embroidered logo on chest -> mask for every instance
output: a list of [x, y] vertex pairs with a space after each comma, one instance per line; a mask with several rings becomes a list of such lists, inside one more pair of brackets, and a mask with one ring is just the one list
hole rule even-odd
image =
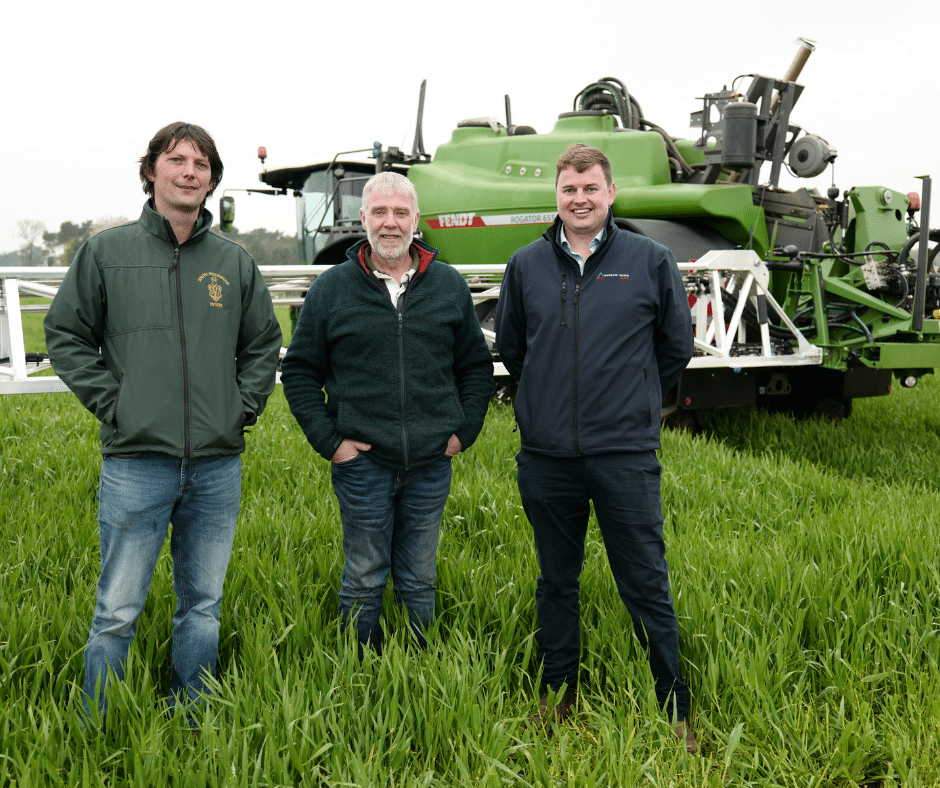
[[228, 286], [230, 282], [221, 275], [210, 272], [206, 272], [201, 275], [197, 281], [202, 283], [208, 276], [209, 280], [207, 286], [210, 299], [209, 306], [222, 308], [223, 285]]

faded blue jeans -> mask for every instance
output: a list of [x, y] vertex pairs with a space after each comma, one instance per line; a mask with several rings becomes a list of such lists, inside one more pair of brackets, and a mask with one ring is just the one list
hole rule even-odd
[[398, 471], [373, 462], [365, 451], [350, 460], [332, 465], [332, 482], [339, 504], [342, 522], [345, 563], [339, 598], [339, 611], [344, 627], [355, 617], [361, 656], [364, 645], [381, 651], [382, 635], [380, 620], [384, 590], [391, 573], [396, 602], [407, 611], [410, 625], [420, 647], [426, 647], [425, 632], [433, 620], [435, 604], [436, 560], [441, 519], [449, 493], [452, 468], [450, 459], [444, 458], [408, 471]]
[[224, 579], [230, 559], [240, 504], [241, 455], [181, 458], [158, 452], [144, 452], [132, 455], [106, 455], [103, 460], [98, 496], [101, 560], [95, 613], [85, 651], [85, 710], [97, 699], [97, 708], [103, 719], [107, 708], [105, 691], [109, 666], [118, 680], [123, 680], [127, 656], [170, 522], [173, 526], [170, 542], [177, 605], [173, 618], [172, 677], [169, 693], [171, 703], [193, 704], [205, 690], [204, 673], [214, 674], [218, 647], [220, 609]]

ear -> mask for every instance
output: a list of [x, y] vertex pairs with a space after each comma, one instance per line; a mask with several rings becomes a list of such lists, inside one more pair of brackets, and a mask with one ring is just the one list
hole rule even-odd
[[414, 221], [412, 229], [412, 233], [413, 233], [417, 232], [419, 221], [420, 215], [419, 211], [415, 213]]

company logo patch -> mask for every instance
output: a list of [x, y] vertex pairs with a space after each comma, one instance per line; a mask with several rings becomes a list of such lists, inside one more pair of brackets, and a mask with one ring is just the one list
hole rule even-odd
[[211, 272], [205, 272], [196, 281], [201, 282], [209, 276], [209, 281], [207, 285], [210, 300], [209, 307], [215, 307], [222, 308], [223, 287], [221, 283], [228, 286], [230, 282], [222, 276]]
[[602, 280], [612, 279], [623, 280], [627, 280], [630, 278], [628, 274], [606, 273], [599, 273], [595, 279]]

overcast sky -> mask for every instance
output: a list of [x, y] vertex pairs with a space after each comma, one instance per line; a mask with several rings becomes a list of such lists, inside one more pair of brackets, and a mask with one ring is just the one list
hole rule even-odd
[[[429, 152], [448, 139], [458, 119], [490, 115], [504, 120], [504, 93], [512, 96], [512, 121], [546, 133], [582, 88], [602, 77], [619, 77], [640, 103], [646, 117], [676, 136], [693, 136], [688, 115], [701, 106], [697, 98], [731, 84], [740, 73], [782, 76], [796, 53], [798, 36], [815, 41], [817, 47], [799, 80], [806, 88], [790, 120], [827, 140], [838, 152], [834, 176], [837, 186], [882, 185], [905, 192], [921, 189], [916, 175], [940, 176], [940, 62], [935, 51], [940, 5], [933, 0], [911, 0], [905, 3], [791, 0], [787, 2], [675, 0], [660, 2], [547, 0], [531, 12], [512, 0], [367, 2], [164, 3], [93, 2], [72, 4], [18, 3], [5, 10], [0, 58], [4, 108], [0, 137], [0, 252], [18, 248], [17, 221], [32, 218], [57, 231], [63, 221], [81, 222], [115, 216], [138, 217], [143, 200], [136, 164], [154, 131], [171, 121], [184, 120], [205, 126], [215, 138], [225, 165], [224, 180], [209, 206], [215, 215], [222, 190], [258, 186], [257, 146], [268, 147], [268, 169], [328, 160], [338, 151], [371, 147], [374, 140], [411, 150], [420, 81], [428, 79], [423, 140]], [[237, 227], [294, 230], [294, 207], [291, 198], [237, 194]], [[804, 183], [825, 191], [833, 179], [830, 172]], [[933, 226], [940, 226], [940, 187], [934, 186]]]

